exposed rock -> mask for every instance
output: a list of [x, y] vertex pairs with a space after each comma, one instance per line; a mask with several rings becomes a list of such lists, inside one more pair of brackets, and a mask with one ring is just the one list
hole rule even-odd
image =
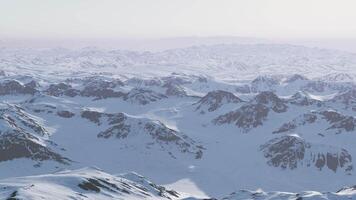
[[195, 104], [199, 106], [196, 107], [196, 110], [200, 110], [204, 108], [202, 107], [207, 107], [208, 112], [212, 112], [218, 109], [225, 104], [229, 104], [231, 103], [236, 104], [242, 102], [242, 100], [233, 94], [229, 92], [220, 90], [218, 90], [210, 92], [207, 94]]
[[11, 95], [24, 94], [33, 95], [37, 92], [38, 92], [35, 87], [36, 87], [36, 84], [33, 82], [30, 83], [25, 85], [15, 80], [8, 80], [1, 83], [0, 84], [0, 95]]
[[331, 98], [331, 102], [339, 102], [345, 104], [346, 106], [355, 105], [356, 105], [356, 89], [351, 89], [353, 90], [349, 90], [346, 92], [336, 96], [332, 99]]
[[[96, 100], [110, 98], [115, 98], [124, 97], [125, 95], [125, 93], [118, 91], [114, 91], [113, 89], [107, 88], [109, 85], [103, 84], [105, 85], [95, 85], [89, 84], [91, 85], [87, 85], [84, 89], [80, 91], [80, 95], [86, 97], [96, 97], [95, 101]], [[110, 84], [109, 82], [108, 84]]]
[[304, 114], [296, 118], [289, 122], [285, 123], [277, 130], [272, 133], [292, 132], [298, 128], [306, 125], [311, 124], [319, 123], [324, 120], [330, 125], [326, 127], [325, 126], [320, 128], [323, 128], [319, 131], [324, 132], [328, 130], [336, 130], [337, 135], [338, 134], [344, 132], [352, 132], [355, 130], [356, 126], [356, 119], [352, 116], [346, 116], [339, 113], [335, 111], [330, 110], [326, 111], [313, 111], [309, 113]]
[[165, 84], [167, 85], [163, 86], [167, 88], [165, 94], [168, 96], [173, 96], [182, 97], [187, 96], [187, 93], [186, 92], [181, 86], [172, 84]]
[[7, 104], [2, 104], [0, 111], [0, 147], [0, 162], [11, 160], [19, 158], [26, 158], [41, 162], [41, 161], [50, 160], [58, 162], [64, 164], [69, 164], [69, 159], [63, 157], [57, 153], [50, 149], [50, 145], [53, 145], [54, 143], [41, 138], [46, 138], [49, 136], [49, 132], [47, 130], [42, 124], [38, 122], [36, 118], [31, 115], [27, 113], [21, 108], [19, 106]]
[[288, 135], [273, 139], [269, 141], [265, 144], [260, 147], [261, 150], [264, 154], [264, 156], [267, 160], [267, 164], [274, 167], [279, 167], [283, 169], [295, 169], [303, 166], [308, 167], [314, 166], [320, 170], [327, 168], [335, 172], [341, 170], [347, 174], [351, 173], [353, 169], [352, 158], [350, 154], [344, 149], [340, 149], [333, 147], [328, 147], [320, 145], [315, 145], [307, 142], [303, 139], [298, 136], [291, 135]]
[[[118, 139], [134, 138], [140, 135], [140, 140], [142, 140], [144, 146], [157, 145], [162, 149], [167, 151], [171, 151], [170, 149], [176, 149], [183, 153], [194, 154], [196, 159], [200, 159], [202, 155], [202, 149], [200, 146], [196, 145], [194, 141], [189, 138], [185, 135], [179, 132], [169, 128], [165, 125], [159, 121], [152, 120], [144, 118], [136, 118], [130, 117], [123, 113], [118, 113], [112, 114], [102, 113], [94, 111], [82, 111], [82, 117], [87, 119], [98, 125], [107, 125], [108, 127], [103, 131], [98, 134], [98, 138], [106, 138], [106, 139], [114, 137]], [[146, 139], [147, 143], [144, 142]], [[168, 153], [173, 154], [172, 152]]]
[[124, 100], [129, 102], [131, 103], [143, 105], [150, 104], [148, 103], [155, 102], [166, 98], [168, 97], [162, 94], [158, 93], [157, 93], [151, 90], [149, 90], [138, 88], [134, 88], [128, 93], [124, 96]]
[[75, 114], [69, 111], [59, 111], [58, 110], [57, 115], [64, 118], [72, 118]]
[[68, 84], [63, 83], [59, 83], [57, 84], [51, 84], [47, 90], [45, 91], [48, 95], [53, 96], [59, 97], [60, 96], [65, 96], [74, 97], [78, 95], [79, 95], [80, 91], [72, 88], [72, 86]]
[[316, 122], [318, 118], [318, 117], [315, 112], [314, 114], [313, 112], [311, 113], [304, 114], [300, 116], [295, 119], [294, 119], [290, 122], [285, 123], [277, 130], [272, 133], [275, 133], [292, 132], [297, 128], [300, 126], [303, 126], [307, 124], [311, 124]]
[[324, 102], [311, 98], [309, 94], [305, 92], [300, 91], [295, 94], [289, 99], [288, 98], [288, 102], [295, 105], [304, 106], [315, 105], [319, 107], [321, 107], [323, 103]]
[[273, 87], [278, 85], [279, 83], [280, 82], [276, 79], [272, 77], [268, 76], [258, 76], [258, 77], [254, 79], [251, 83], [251, 90], [254, 92], [269, 91], [273, 89]]
[[213, 120], [213, 123], [220, 125], [223, 124], [229, 124], [234, 123], [237, 127], [242, 128], [246, 132], [253, 128], [255, 128], [258, 126], [262, 126], [267, 117], [269, 112], [269, 108], [266, 106], [262, 104], [253, 104], [249, 105], [245, 105], [235, 111], [232, 111], [226, 114], [220, 116]]
[[297, 168], [301, 161], [304, 159], [306, 148], [310, 148], [310, 145], [302, 139], [298, 137], [290, 136], [281, 136], [283, 137], [273, 139], [260, 147], [264, 154], [264, 157], [268, 159], [268, 164], [275, 167], [280, 167], [284, 169], [288, 168], [293, 169]]
[[43, 161], [50, 160], [58, 162], [64, 164], [69, 164], [70, 160], [61, 156], [57, 153], [54, 152], [46, 146], [45, 146], [35, 137], [30, 134], [23, 132], [16, 131], [1, 132], [0, 137], [0, 162], [11, 160], [19, 158], [28, 158], [35, 161]]
[[95, 111], [86, 110], [81, 113], [81, 117], [89, 120], [92, 122], [93, 122], [99, 125], [101, 124], [100, 118], [103, 116], [103, 113], [102, 113]]
[[269, 105], [267, 106], [273, 109], [272, 110], [278, 113], [286, 112], [288, 107], [284, 102], [282, 99], [281, 99], [275, 94], [272, 92], [266, 91], [258, 94], [254, 99], [255, 102], [259, 104]]
[[25, 110], [20, 107], [16, 105], [6, 104], [0, 104], [1, 108], [0, 109], [0, 125], [2, 128], [0, 132], [15, 130], [22, 131], [27, 131], [31, 130], [34, 134], [36, 134], [40, 136], [48, 136], [49, 134], [48, 130], [41, 124], [38, 120], [26, 112], [25, 111]]
[[324, 111], [320, 114], [324, 116], [324, 118], [332, 125], [327, 129], [337, 129], [339, 134], [342, 130], [349, 132], [353, 131], [355, 130], [356, 122], [356, 118], [355, 118], [352, 116], [346, 116], [334, 111]]
[[144, 199], [167, 200], [175, 200], [183, 198], [181, 194], [177, 192], [155, 184], [144, 177], [135, 173], [131, 173], [119, 175], [113, 175], [106, 173], [99, 169], [93, 168], [85, 168], [77, 170], [69, 170], [61, 171], [49, 174], [45, 174], [25, 177], [11, 178], [1, 182], [0, 194], [7, 200], [15, 200], [24, 199], [28, 200], [47, 199], [73, 199], [71, 200], [94, 199], [108, 200], [115, 199]]

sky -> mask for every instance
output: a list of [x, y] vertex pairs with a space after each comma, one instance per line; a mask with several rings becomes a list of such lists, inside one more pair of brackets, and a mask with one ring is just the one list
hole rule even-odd
[[210, 36], [231, 36], [269, 38], [317, 38], [321, 39], [326, 38], [356, 38], [356, 0], [350, 0], [0, 0], [0, 39], [8, 38], [146, 38], [180, 37], [197, 36], [205, 37]]

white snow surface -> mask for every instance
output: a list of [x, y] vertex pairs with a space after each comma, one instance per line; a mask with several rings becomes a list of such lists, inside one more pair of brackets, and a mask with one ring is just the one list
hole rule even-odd
[[[356, 104], [355, 82], [356, 78], [356, 54], [338, 51], [287, 45], [236, 45], [199, 46], [155, 52], [137, 52], [121, 50], [102, 50], [95, 48], [72, 50], [59, 48], [53, 49], [0, 49], [0, 106], [4, 113], [15, 119], [18, 129], [38, 137], [38, 142], [71, 161], [68, 165], [51, 160], [36, 160], [26, 156], [3, 161], [0, 154], [0, 186], [0, 198], [8, 198], [15, 190], [21, 199], [139, 199], [165, 199], [156, 193], [143, 197], [137, 188], [129, 194], [116, 193], [106, 189], [103, 193], [89, 192], [77, 187], [80, 181], [90, 177], [104, 177], [114, 181], [135, 182], [123, 175], [112, 175], [133, 171], [148, 177], [155, 183], [177, 191], [181, 196], [172, 198], [180, 199], [216, 197], [226, 199], [296, 199], [300, 196], [304, 199], [355, 199], [355, 190], [350, 187], [356, 185], [356, 174], [353, 169], [345, 173], [344, 166], [338, 157], [339, 166], [335, 171], [325, 165], [321, 170], [314, 166], [298, 163], [298, 168], [292, 169], [269, 165], [260, 146], [273, 139], [288, 135], [297, 136], [311, 145], [304, 156], [312, 161], [318, 153], [340, 156], [339, 152], [347, 152], [352, 158], [356, 159], [356, 122], [355, 118]], [[216, 124], [213, 120], [230, 112], [241, 113], [245, 107], [251, 108], [255, 104], [260, 104], [269, 111], [257, 126], [245, 128], [238, 123], [249, 123], [259, 117], [248, 112], [228, 123]], [[216, 110], [209, 112], [206, 105], [197, 110], [199, 100], [208, 93], [217, 89], [232, 93], [243, 101], [229, 104], [223, 99]], [[6, 83], [10, 80], [17, 80], [23, 88], [32, 81], [36, 81], [35, 92], [30, 94], [22, 90], [8, 94]], [[319, 113], [325, 111], [336, 111], [340, 116], [329, 121], [319, 114], [316, 122], [304, 123], [304, 114]], [[51, 84], [68, 83], [76, 95], [48, 93]], [[99, 134], [116, 125], [119, 134], [129, 125], [128, 137], [99, 137]], [[281, 102], [268, 99], [266, 103], [256, 102], [255, 97], [265, 91], [273, 92]], [[84, 96], [80, 92], [94, 84], [90, 91], [102, 87], [115, 96], [103, 97], [99, 90]], [[35, 128], [24, 125], [22, 121], [31, 120], [45, 131], [46, 135], [39, 135]], [[92, 119], [81, 116], [85, 110], [95, 111], [106, 116]], [[3, 121], [0, 117], [0, 138], [5, 130], [12, 129], [11, 120]], [[285, 132], [275, 133], [284, 123], [295, 122], [296, 127]], [[126, 123], [110, 122], [110, 116], [125, 113]], [[15, 105], [24, 110], [15, 114], [11, 110]], [[90, 168], [76, 169], [89, 166], [97, 166], [107, 172]], [[156, 124], [153, 132], [145, 123]], [[354, 164], [351, 158], [347, 166]], [[61, 169], [68, 171], [53, 173]], [[285, 191], [289, 192], [267, 192], [263, 191]], [[111, 86], [98, 86], [107, 83]], [[247, 118], [251, 115], [254, 119]]]

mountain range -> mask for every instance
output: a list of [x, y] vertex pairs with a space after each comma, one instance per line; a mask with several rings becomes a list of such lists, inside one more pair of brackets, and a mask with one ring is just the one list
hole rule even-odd
[[230, 45], [197, 46], [158, 52], [141, 52], [87, 48], [77, 50], [63, 49], [20, 49], [0, 48], [0, 197], [4, 199], [209, 199], [239, 200], [244, 199], [356, 199], [354, 160], [356, 156], [356, 114], [356, 54], [338, 51], [287, 45], [257, 44]]

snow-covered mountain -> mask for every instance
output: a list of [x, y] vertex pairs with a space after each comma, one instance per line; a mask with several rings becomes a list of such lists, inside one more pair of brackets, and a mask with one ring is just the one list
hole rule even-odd
[[12, 49], [4, 48], [0, 49], [0, 68], [5, 69], [12, 67], [7, 73], [16, 73], [19, 71], [30, 73], [37, 73], [55, 76], [59, 74], [63, 74], [74, 73], [78, 75], [83, 74], [89, 74], [94, 72], [104, 74], [112, 74], [128, 76], [137, 76], [139, 75], [150, 76], [166, 75], [174, 72], [202, 74], [225, 80], [235, 80], [252, 79], [258, 75], [302, 74], [311, 77], [321, 76], [330, 81], [347, 81], [356, 79], [354, 70], [356, 62], [356, 54], [338, 51], [304, 47], [300, 46], [277, 44], [221, 44], [223, 45], [201, 46], [196, 46], [188, 48], [174, 49], [157, 52], [141, 52], [118, 50], [102, 50], [95, 48], [84, 48], [80, 50], [70, 50], [61, 48], [36, 50], [38, 49]]
[[169, 190], [164, 187], [155, 184], [140, 175], [135, 173], [131, 173], [114, 176], [95, 168], [84, 168], [79, 170], [69, 171], [71, 170], [60, 171], [50, 174], [35, 176], [12, 178], [0, 181], [1, 188], [0, 197], [2, 199], [12, 200], [16, 199], [20, 200], [24, 199], [29, 200], [45, 199], [52, 200], [56, 200], [60, 199], [64, 200], [69, 199], [90, 199], [95, 200], [100, 199], [104, 200], [105, 199], [151, 199], [153, 200], [166, 199], [170, 200], [188, 198], [185, 194], [181, 194], [173, 190]]
[[[157, 52], [138, 52], [118, 50], [109, 51], [89, 48], [79, 50], [57, 49], [0, 49], [0, 173], [1, 197], [11, 199], [55, 199], [104, 199], [163, 199], [206, 198], [245, 199], [321, 199], [341, 199], [354, 198], [355, 173], [353, 160], [356, 156], [356, 117], [355, 72], [356, 55], [350, 53], [288, 45], [225, 45], [201, 46]], [[145, 175], [163, 187], [152, 184], [138, 175], [109, 175], [133, 171]], [[95, 165], [108, 172], [92, 169], [74, 170]], [[267, 191], [287, 191], [292, 193], [258, 191], [259, 187]], [[46, 193], [44, 188], [53, 188], [54, 193]], [[53, 173], [63, 169], [70, 171]], [[237, 191], [229, 196], [225, 195]]]

